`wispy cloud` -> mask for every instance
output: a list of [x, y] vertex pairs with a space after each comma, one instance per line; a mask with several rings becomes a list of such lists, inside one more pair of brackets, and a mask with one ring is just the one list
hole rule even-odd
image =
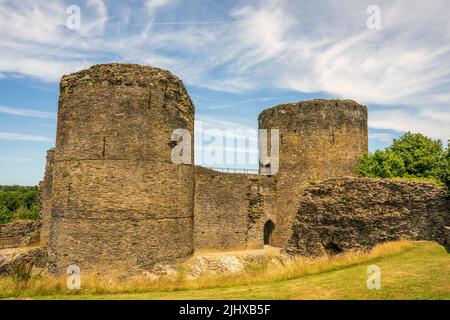
[[218, 105], [214, 105], [207, 107], [210, 109], [224, 109], [247, 104], [257, 102], [261, 102], [272, 101], [284, 98], [282, 97], [266, 97], [262, 98], [248, 99], [246, 100], [233, 103], [224, 104]]
[[33, 135], [20, 134], [16, 133], [4, 132], [0, 132], [0, 140], [4, 140], [23, 141], [46, 142], [52, 142], [53, 140], [49, 138], [41, 136]]
[[[0, 74], [17, 73], [52, 81], [58, 80], [62, 74], [86, 67], [94, 63], [113, 61], [152, 64], [173, 71], [190, 85], [228, 92], [246, 92], [254, 90], [279, 89], [310, 93], [319, 92], [338, 97], [355, 99], [364, 104], [391, 105], [396, 106], [371, 113], [370, 127], [403, 131], [407, 130], [416, 131], [444, 139], [450, 135], [448, 110], [450, 106], [450, 20], [448, 14], [450, 7], [448, 0], [400, 0], [396, 1], [378, 0], [382, 16], [382, 31], [371, 31], [366, 28], [368, 0], [350, 0], [338, 3], [333, 0], [316, 1], [271, 0], [240, 2], [193, 1], [153, 0], [134, 2], [132, 9], [128, 2], [107, 2], [99, 0], [90, 0], [82, 8], [82, 28], [78, 31], [68, 30], [65, 26], [69, 1], [22, 0], [13, 2], [0, 1], [0, 38]], [[227, 108], [233, 105], [213, 105], [212, 108]]]
[[427, 108], [395, 108], [380, 110], [375, 110], [370, 113], [369, 122], [369, 127], [377, 129], [393, 129], [400, 132], [410, 131], [417, 133], [425, 133], [435, 138], [439, 138], [445, 142], [450, 139], [450, 108], [445, 109], [429, 107]]
[[389, 143], [393, 141], [394, 137], [394, 135], [389, 133], [371, 133], [369, 137], [369, 139], [373, 140], [377, 140], [382, 142], [385, 143]]
[[173, 0], [145, 0], [145, 3], [149, 11], [150, 10], [152, 14], [154, 10], [168, 5], [173, 4], [177, 1]]
[[22, 116], [39, 118], [56, 119], [56, 115], [55, 113], [36, 110], [28, 109], [12, 108], [14, 107], [2, 106], [0, 104], [0, 113], [11, 114], [11, 115]]

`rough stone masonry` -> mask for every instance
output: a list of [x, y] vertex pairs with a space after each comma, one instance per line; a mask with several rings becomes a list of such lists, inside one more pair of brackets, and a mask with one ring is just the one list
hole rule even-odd
[[298, 206], [299, 197], [308, 183], [315, 180], [322, 180], [347, 176], [356, 176], [355, 168], [359, 157], [368, 151], [367, 108], [351, 100], [313, 100], [281, 105], [264, 110], [259, 116], [259, 129], [279, 129], [280, 133], [279, 169], [276, 175], [278, 194], [276, 199], [275, 228], [273, 236], [273, 245], [282, 247], [290, 237], [292, 232], [292, 225]]
[[[108, 273], [113, 272], [135, 273], [147, 270], [157, 263], [183, 260], [197, 251], [261, 248], [266, 244], [283, 247], [293, 254], [321, 254], [327, 251], [366, 247], [385, 241], [401, 238], [434, 240], [443, 243], [443, 237], [449, 238], [449, 231], [443, 227], [450, 219], [445, 192], [439, 188], [419, 183], [365, 180], [326, 180], [356, 176], [355, 167], [360, 156], [367, 152], [367, 108], [351, 100], [312, 100], [277, 106], [263, 111], [259, 117], [259, 129], [280, 129], [280, 170], [272, 176], [221, 173], [189, 164], [175, 165], [170, 159], [174, 143], [170, 138], [175, 129], [187, 129], [194, 138], [194, 106], [181, 81], [169, 72], [156, 68], [125, 64], [104, 64], [63, 77], [61, 81], [56, 146], [48, 155], [45, 177], [41, 185], [41, 245], [48, 247], [48, 266], [51, 273], [62, 274], [70, 264], [79, 266], [82, 272]], [[320, 179], [322, 184], [309, 184]]]
[[302, 198], [299, 203], [291, 237], [286, 247], [288, 253], [306, 256], [313, 256], [337, 253], [351, 249], [368, 249], [382, 242], [393, 241], [402, 239], [435, 241], [447, 247], [449, 246], [445, 224], [449, 215], [448, 196], [446, 191], [430, 183], [420, 183], [409, 181], [359, 178], [342, 178], [313, 183], [306, 189]]
[[169, 72], [160, 69], [135, 65], [109, 64], [94, 66], [90, 69], [65, 76], [61, 80], [56, 144], [53, 171], [50, 236], [48, 246], [50, 271], [57, 274], [64, 272], [69, 265], [77, 265], [85, 272], [132, 272], [146, 269], [159, 261], [173, 261], [190, 256], [193, 252], [193, 221], [194, 165], [174, 165], [171, 160], [171, 134], [176, 128], [188, 129], [193, 138], [194, 118], [194, 106], [181, 81]]

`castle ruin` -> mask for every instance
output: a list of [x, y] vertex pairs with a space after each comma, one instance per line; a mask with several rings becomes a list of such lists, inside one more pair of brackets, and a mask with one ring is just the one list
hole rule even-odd
[[[41, 185], [41, 245], [47, 246], [49, 270], [55, 274], [63, 274], [69, 265], [77, 265], [84, 271], [104, 273], [115, 271], [131, 273], [146, 270], [156, 263], [180, 261], [192, 255], [194, 251], [262, 248], [266, 244], [286, 248], [287, 252], [302, 254], [318, 254], [324, 251], [331, 241], [342, 250], [354, 247], [368, 247], [380, 242], [402, 238], [433, 240], [445, 244], [448, 236], [444, 227], [450, 221], [445, 193], [430, 185], [424, 188], [435, 197], [427, 202], [420, 193], [409, 194], [404, 192], [420, 192], [420, 187], [396, 188], [378, 192], [372, 197], [380, 197], [375, 212], [361, 202], [356, 210], [350, 204], [354, 194], [361, 199], [371, 197], [370, 189], [378, 184], [364, 178], [363, 190], [351, 193], [348, 189], [325, 182], [324, 187], [311, 187], [311, 182], [321, 185], [322, 180], [352, 181], [357, 177], [355, 169], [359, 157], [368, 151], [367, 108], [351, 100], [314, 100], [282, 105], [264, 110], [259, 117], [259, 129], [279, 129], [279, 171], [272, 175], [223, 173], [194, 165], [191, 152], [192, 164], [174, 164], [170, 157], [175, 143], [170, 139], [175, 129], [187, 129], [194, 138], [194, 106], [181, 81], [169, 72], [161, 69], [128, 64], [104, 64], [66, 76], [61, 79], [56, 146], [48, 152], [45, 177]], [[401, 211], [403, 220], [381, 219], [382, 224], [367, 226], [369, 241], [363, 241], [365, 210], [371, 212], [369, 217], [382, 216], [386, 207], [394, 214]], [[359, 230], [358, 237], [352, 237], [352, 228]], [[383, 230], [395, 230], [387, 238]], [[261, 171], [271, 164], [263, 164]], [[398, 228], [391, 227], [400, 221]], [[402, 201], [392, 202], [400, 197]]]

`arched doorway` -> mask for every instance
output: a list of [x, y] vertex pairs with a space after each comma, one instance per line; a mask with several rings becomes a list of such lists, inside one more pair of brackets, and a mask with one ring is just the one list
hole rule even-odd
[[264, 245], [271, 245], [272, 243], [272, 234], [275, 228], [275, 227], [274, 223], [270, 220], [268, 220], [264, 225]]

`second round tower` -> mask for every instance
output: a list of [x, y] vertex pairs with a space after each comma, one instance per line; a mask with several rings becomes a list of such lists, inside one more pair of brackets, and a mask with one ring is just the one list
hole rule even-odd
[[275, 228], [273, 235], [273, 246], [283, 246], [292, 233], [291, 227], [299, 198], [305, 185], [314, 180], [322, 180], [347, 176], [355, 176], [358, 158], [368, 151], [367, 108], [351, 100], [327, 100], [319, 99], [288, 104], [279, 105], [265, 110], [259, 115], [259, 129], [279, 129], [279, 168], [275, 176], [279, 192], [277, 196], [277, 212]]

